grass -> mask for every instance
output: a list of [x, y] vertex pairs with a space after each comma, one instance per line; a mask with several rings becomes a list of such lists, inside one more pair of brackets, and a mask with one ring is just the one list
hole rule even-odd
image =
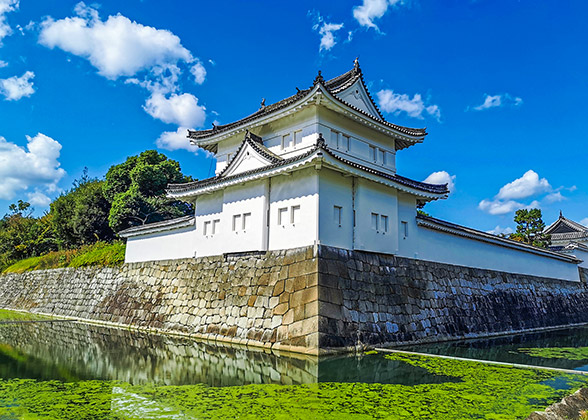
[[66, 250], [51, 252], [45, 255], [37, 257], [33, 257], [19, 261], [5, 268], [1, 273], [21, 273], [36, 270], [70, 267], [105, 266], [119, 266], [124, 263], [125, 247], [124, 243], [116, 242], [112, 244], [102, 242], [97, 243], [72, 250]]
[[22, 321], [37, 320], [52, 319], [46, 316], [30, 313], [0, 309], [0, 321]]

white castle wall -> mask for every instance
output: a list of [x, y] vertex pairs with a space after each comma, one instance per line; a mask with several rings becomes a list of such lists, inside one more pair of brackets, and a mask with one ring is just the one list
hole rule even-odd
[[125, 262], [129, 263], [145, 261], [155, 261], [173, 259], [189, 258], [194, 256], [195, 244], [195, 227], [191, 226], [173, 230], [128, 238], [125, 255]]
[[416, 257], [422, 260], [469, 267], [499, 271], [573, 281], [580, 281], [578, 268], [576, 264], [520, 250], [476, 240], [418, 226], [418, 253]]

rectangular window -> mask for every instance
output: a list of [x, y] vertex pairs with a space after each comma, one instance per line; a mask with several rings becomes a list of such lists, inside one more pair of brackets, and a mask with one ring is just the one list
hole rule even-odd
[[381, 215], [380, 217], [381, 221], [380, 225], [381, 229], [384, 233], [388, 232], [388, 216], [384, 215]]
[[206, 221], [204, 222], [203, 235], [205, 236], [209, 234], [210, 234], [211, 228], [211, 221]]
[[336, 206], [335, 204], [334, 209], [334, 211], [333, 216], [335, 224], [341, 227], [342, 223], [342, 207], [340, 206]]
[[408, 237], [408, 223], [406, 221], [402, 221], [401, 223], [403, 235], [404, 235], [404, 238]]
[[291, 218], [290, 223], [293, 224], [298, 223], [300, 218], [300, 214], [299, 216], [300, 210], [300, 206], [298, 205], [291, 207]]
[[302, 140], [302, 131], [300, 130], [296, 130], [298, 131], [294, 131], [293, 136], [293, 143], [294, 147], [295, 147], [301, 144]]
[[337, 131], [331, 130], [331, 144], [337, 148], [339, 148], [339, 134]]
[[379, 214], [375, 213], [371, 213], [371, 228], [374, 230], [378, 231], [379, 225]]
[[380, 164], [384, 165], [385, 163], [385, 156], [386, 152], [384, 150], [380, 149], [378, 149], [378, 160]]
[[242, 228], [243, 230], [247, 230], [249, 227], [250, 223], [251, 213], [246, 213], [242, 215]]
[[278, 225], [285, 225], [287, 222], [287, 216], [288, 208], [279, 208], [278, 211]]
[[281, 149], [283, 150], [289, 147], [290, 145], [290, 134], [288, 134], [282, 136], [281, 145]]
[[235, 215], [233, 215], [233, 219], [232, 228], [233, 231], [237, 231], [241, 229], [241, 215], [239, 214]]
[[370, 145], [369, 148], [369, 160], [376, 162], [377, 155], [376, 151], [376, 147]]
[[213, 235], [219, 232], [220, 223], [220, 219], [214, 219], [212, 223], [212, 235]]
[[349, 151], [350, 137], [346, 135], [341, 135], [341, 147], [340, 147], [342, 150]]

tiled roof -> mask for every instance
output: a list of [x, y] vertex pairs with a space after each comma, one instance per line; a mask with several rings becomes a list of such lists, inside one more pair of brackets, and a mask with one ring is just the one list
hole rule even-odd
[[[560, 212], [559, 218], [553, 223], [548, 227], [544, 231], [545, 234], [551, 234], [553, 239], [559, 235], [564, 235], [574, 233], [581, 233], [588, 234], [588, 227], [582, 225], [567, 218]], [[558, 230], [558, 227], [565, 227], [566, 232], [557, 233], [553, 231]]]
[[[320, 73], [315, 80], [313, 86], [307, 89], [301, 90], [297, 89], [297, 93], [280, 101], [266, 106], [263, 102], [259, 110], [250, 115], [239, 120], [225, 125], [213, 125], [213, 129], [201, 130], [188, 130], [188, 138], [195, 140], [204, 139], [246, 124], [260, 118], [274, 113], [304, 98], [312, 91], [316, 84], [321, 84], [339, 102], [369, 118], [397, 131], [410, 136], [421, 137], [427, 134], [425, 128], [411, 128], [398, 125], [387, 122], [381, 114], [376, 104], [371, 96], [363, 79], [363, 75], [358, 63], [356, 61], [354, 68], [343, 74], [325, 82]], [[361, 81], [379, 117], [375, 117], [368, 113], [340, 99], [336, 94], [347, 88], [358, 80]]]
[[135, 226], [121, 231], [117, 234], [123, 238], [137, 235], [138, 234], [145, 234], [153, 232], [157, 232], [176, 229], [184, 227], [188, 227], [194, 225], [194, 216], [189, 215], [178, 218], [151, 223], [139, 226]]
[[264, 146], [262, 138], [248, 131], [247, 131], [244, 139], [232, 158], [227, 164], [223, 170], [217, 175], [217, 179], [223, 177], [226, 172], [231, 166], [243, 148], [248, 144], [257, 152], [262, 156], [267, 159], [272, 163], [276, 163], [284, 160], [283, 158], [270, 151], [267, 147]]
[[241, 173], [229, 176], [223, 176], [222, 173], [214, 177], [198, 181], [181, 184], [169, 184], [167, 189], [168, 193], [185, 193], [195, 189], [213, 185], [252, 175], [300, 161], [312, 155], [319, 149], [335, 159], [345, 164], [369, 173], [395, 182], [401, 185], [421, 191], [434, 194], [447, 194], [449, 191], [446, 184], [430, 184], [417, 181], [401, 176], [380, 171], [374, 169], [348, 160], [331, 152], [327, 146], [322, 136], [319, 136], [316, 145], [303, 154], [286, 159], [279, 160], [269, 165]]

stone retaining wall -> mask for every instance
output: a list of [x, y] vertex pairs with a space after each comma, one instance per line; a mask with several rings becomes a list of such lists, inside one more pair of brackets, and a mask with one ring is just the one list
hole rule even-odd
[[120, 268], [55, 269], [0, 276], [0, 307], [25, 310], [29, 311], [188, 334], [195, 337], [291, 351], [318, 353], [318, 308], [317, 261], [311, 247], [283, 251], [128, 264]]
[[441, 264], [372, 253], [318, 246], [271, 252], [128, 264], [120, 268], [58, 269], [0, 276], [0, 307], [24, 310], [186, 334], [199, 338], [315, 354], [334, 348], [351, 349], [357, 346], [411, 343], [481, 336], [588, 322], [588, 290], [585, 283], [556, 280]]
[[482, 336], [588, 322], [588, 289], [585, 283], [558, 280], [409, 259], [380, 254], [321, 247], [319, 253], [320, 347], [342, 347], [360, 344], [377, 345], [412, 343]]

